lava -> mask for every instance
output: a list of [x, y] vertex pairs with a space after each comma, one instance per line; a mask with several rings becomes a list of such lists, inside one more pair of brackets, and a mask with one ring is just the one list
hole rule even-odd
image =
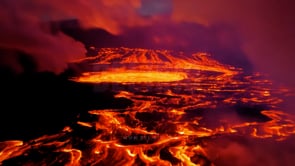
[[[134, 102], [131, 106], [125, 109], [104, 109], [90, 110], [86, 113], [82, 113], [74, 125], [65, 127], [63, 131], [51, 136], [46, 135], [42, 137], [28, 142], [16, 141], [8, 141], [0, 143], [0, 163], [20, 163], [24, 165], [39, 165], [43, 163], [71, 165], [198, 165], [217, 165], [214, 152], [208, 150], [209, 144], [219, 138], [226, 138], [232, 136], [254, 140], [267, 140], [284, 141], [295, 134], [295, 122], [293, 117], [280, 109], [279, 104], [284, 101], [278, 96], [285, 95], [290, 91], [285, 88], [275, 88], [270, 81], [265, 79], [259, 74], [246, 75], [239, 69], [219, 63], [203, 53], [186, 56], [182, 53], [178, 54], [170, 51], [162, 50], [133, 49], [123, 48], [107, 48], [101, 50], [97, 56], [88, 58], [75, 62], [77, 66], [84, 70], [80, 77], [70, 78], [74, 81], [82, 83], [92, 83], [95, 91], [107, 84], [111, 85], [116, 98], [126, 98]], [[31, 160], [39, 153], [41, 157], [39, 164]], [[87, 137], [82, 133], [87, 133]]]
[[100, 73], [94, 72], [88, 73], [84, 73], [84, 75], [78, 78], [79, 83], [80, 82], [86, 82], [91, 83], [96, 82], [94, 83], [109, 82], [130, 83], [130, 82], [134, 83], [149, 82], [168, 82], [179, 81], [184, 79], [187, 77], [185, 73], [177, 72], [155, 72], [157, 71], [150, 72], [130, 71], [126, 71], [124, 72], [98, 72]]

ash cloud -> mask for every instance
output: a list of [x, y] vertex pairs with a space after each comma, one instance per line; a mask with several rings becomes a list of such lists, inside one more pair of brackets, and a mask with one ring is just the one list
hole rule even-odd
[[114, 34], [119, 32], [123, 22], [125, 26], [128, 26], [144, 24], [144, 21], [139, 19], [137, 15], [134, 14], [136, 10], [140, 5], [140, 1], [134, 0], [128, 0], [128, 2], [124, 2], [116, 0], [112, 1], [102, 0], [104, 1], [84, 1], [76, 0], [69, 2], [54, 0], [49, 1], [25, 0], [4, 0], [0, 2], [0, 43], [2, 64], [12, 67], [18, 72], [23, 71], [22, 67], [19, 63], [17, 52], [21, 52], [32, 56], [37, 63], [38, 71], [52, 71], [56, 73], [62, 72], [67, 66], [67, 62], [85, 57], [86, 50], [83, 44], [66, 35], [60, 31], [52, 32], [51, 27], [51, 22], [75, 18], [81, 21], [83, 28], [94, 27], [100, 27]]
[[241, 46], [244, 52], [251, 61], [256, 70], [267, 73], [277, 81], [293, 87], [295, 86], [295, 79], [290, 77], [290, 72], [294, 70], [295, 54], [293, 46], [295, 42], [295, 35], [294, 30], [295, 26], [294, 9], [293, 11], [294, 2], [290, 0], [283, 1], [267, 0], [256, 1], [254, 0], [246, 1], [224, 0], [203, 1], [199, 0], [189, 0], [185, 2], [178, 0], [174, 0], [174, 10], [172, 19], [177, 22], [187, 21], [188, 22], [196, 22], [205, 25], [215, 24], [217, 22], [222, 22], [232, 25], [240, 35], [241, 41], [242, 41]]
[[0, 47], [5, 51], [1, 51], [1, 59], [8, 62], [5, 63], [19, 72], [22, 72], [22, 67], [19, 62], [16, 52], [22, 52], [33, 56], [36, 62], [39, 71], [53, 71], [57, 73], [61, 72], [66, 66], [66, 62], [83, 56], [85, 53], [84, 45], [61, 33], [52, 34], [49, 27], [49, 22], [42, 20], [39, 12], [40, 8], [34, 8], [31, 3], [33, 1], [14, 1], [16, 0], [8, 1], [5, 0], [0, 2], [0, 15], [1, 19], [0, 24]]
[[94, 28], [84, 29], [79, 28], [79, 24], [78, 21], [72, 20], [63, 23], [61, 27], [62, 31], [85, 44], [88, 49], [87, 55], [93, 56], [97, 55], [98, 48], [109, 47], [122, 47], [136, 48], [159, 49], [166, 49], [184, 52], [189, 57], [192, 53], [201, 52], [205, 52], [211, 54], [213, 58], [223, 63], [238, 67], [244, 68], [245, 71], [250, 72], [252, 71], [252, 65], [248, 58], [245, 54], [240, 45], [241, 42], [239, 38], [239, 34], [229, 25], [225, 24], [215, 24], [208, 27], [198, 23], [190, 23], [186, 22], [176, 23], [170, 20], [160, 21], [154, 21], [154, 25], [149, 25], [133, 27], [128, 27], [122, 28], [122, 33], [117, 35], [112, 34], [103, 29]]
[[211, 54], [213, 58], [218, 60], [223, 63], [238, 67], [241, 67], [248, 71], [252, 71], [252, 65], [242, 49], [240, 45], [241, 42], [239, 38], [239, 34], [229, 25], [225, 24], [217, 23], [210, 26], [205, 26], [201, 24], [197, 23], [192, 23], [184, 22], [176, 23], [172, 21], [164, 21], [160, 22], [156, 22], [154, 25], [142, 27], [137, 27], [126, 29], [123, 34], [119, 36], [124, 42], [120, 42], [127, 46], [150, 48], [155, 49], [166, 49], [180, 51], [184, 51], [189, 57], [192, 53], [201, 52], [205, 52]]

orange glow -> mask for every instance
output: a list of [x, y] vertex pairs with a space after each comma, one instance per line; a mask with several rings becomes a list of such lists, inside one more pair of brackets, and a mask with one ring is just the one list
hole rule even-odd
[[[260, 74], [244, 75], [241, 70], [230, 66], [224, 65], [212, 59], [208, 55], [201, 53], [187, 57], [180, 53], [178, 54], [164, 50], [154, 50], [117, 48], [115, 49], [104, 49], [95, 57], [90, 57], [79, 61], [79, 64], [90, 65], [94, 71], [86, 71], [79, 77], [73, 78], [74, 81], [81, 82], [94, 83], [98, 87], [103, 86], [105, 82], [114, 87], [115, 98], [123, 98], [131, 100], [133, 104], [124, 109], [107, 109], [89, 110], [87, 114], [92, 120], [78, 119], [75, 125], [68, 127], [56, 135], [47, 135], [28, 142], [16, 141], [9, 141], [0, 143], [0, 162], [28, 154], [33, 149], [38, 149], [53, 147], [53, 151], [61, 153], [53, 161], [60, 161], [68, 165], [125, 165], [129, 166], [134, 165], [215, 165], [212, 153], [208, 153], [207, 144], [218, 138], [226, 138], [230, 136], [244, 137], [250, 139], [272, 139], [278, 141], [283, 141], [295, 135], [295, 122], [294, 117], [280, 110], [278, 106], [283, 100], [275, 95], [289, 93], [285, 88], [274, 89], [270, 81], [264, 79]], [[250, 112], [256, 110], [250, 106], [269, 106], [256, 112], [253, 120], [244, 119], [243, 115], [238, 117], [236, 110], [245, 109]], [[90, 138], [79, 137], [75, 132], [78, 126], [78, 131], [92, 132]]]
[[168, 82], [179, 81], [184, 79], [187, 77], [185, 73], [175, 72], [159, 72], [153, 71], [149, 72], [131, 71], [128, 71], [124, 72], [104, 72], [96, 73], [94, 72], [90, 73], [86, 76], [79, 77], [77, 81], [82, 82], [98, 83], [105, 82], [111, 82], [126, 83], [131, 82], [135, 83], [148, 82]]
[[[99, 51], [97, 56], [84, 58], [84, 59], [73, 61], [73, 63], [78, 63], [82, 64], [91, 65], [92, 69], [99, 70], [105, 69], [102, 65], [106, 65], [110, 70], [117, 69], [116, 71], [121, 71], [125, 69], [157, 70], [166, 69], [175, 70], [180, 69], [182, 70], [187, 69], [191, 69], [209, 71], [213, 71], [222, 73], [226, 73], [228, 75], [232, 74], [236, 74], [238, 71], [233, 67], [226, 65], [220, 63], [211, 58], [209, 54], [200, 52], [191, 55], [187, 55], [182, 52], [176, 52], [168, 50], [154, 50], [138, 48], [131, 49], [129, 48], [121, 47], [119, 48], [103, 48]], [[117, 66], [124, 66], [121, 68]]]
[[[72, 79], [78, 82], [99, 83], [106, 82], [129, 83], [141, 83], [145, 82], [149, 83], [154, 82], [174, 82], [186, 79], [191, 71], [210, 71], [220, 73], [224, 75], [219, 77], [229, 77], [238, 73], [238, 70], [232, 67], [224, 65], [210, 58], [208, 54], [204, 53], [198, 53], [188, 56], [184, 55], [183, 53], [179, 53], [167, 50], [163, 50], [133, 49], [125, 48], [102, 48], [96, 57], [89, 57], [73, 63], [73, 64], [78, 63], [80, 64], [91, 65], [91, 68], [99, 71], [85, 72], [79, 77]], [[215, 79], [223, 79], [218, 77]]]
[[70, 163], [69, 163], [66, 165], [73, 166], [80, 166], [80, 165], [79, 163], [82, 156], [82, 154], [80, 150], [74, 149], [64, 149], [61, 151], [66, 152], [71, 154], [71, 159]]
[[89, 127], [89, 128], [93, 127], [90, 123], [78, 121], [77, 124], [78, 124], [82, 126]]
[[17, 154], [17, 152], [23, 144], [23, 142], [21, 141], [17, 141], [17, 140], [15, 141], [8, 141], [2, 142], [0, 143], [0, 147], [2, 147], [0, 154], [0, 163], [7, 158], [13, 157], [16, 152]]

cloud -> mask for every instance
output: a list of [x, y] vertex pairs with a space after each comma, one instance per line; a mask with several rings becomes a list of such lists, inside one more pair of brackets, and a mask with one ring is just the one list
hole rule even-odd
[[71, 2], [65, 1], [54, 0], [50, 1], [35, 1], [34, 4], [37, 8], [43, 6], [42, 14], [51, 19], [49, 20], [55, 19], [74, 18], [79, 20], [83, 25], [86, 28], [98, 27], [106, 30], [113, 34], [120, 34], [122, 27], [136, 26], [148, 24], [148, 20], [144, 19], [138, 14], [138, 10], [141, 6], [141, 0], [129, 0], [125, 1], [115, 0], [99, 0], [101, 1], [93, 0], [89, 0], [85, 1], [79, 0], [72, 0]]
[[[213, 0], [209, 1], [197, 0], [164, 0], [158, 1], [136, 0], [129, 0], [125, 1], [117, 0], [91, 0], [85, 1], [79, 0], [65, 1], [53, 0], [49, 1], [41, 0], [2, 0], [0, 3], [0, 47], [18, 49], [34, 56], [40, 64], [41, 68], [52, 70], [60, 71], [65, 67], [65, 62], [77, 58], [83, 57], [85, 53], [84, 45], [61, 33], [52, 34], [49, 27], [48, 22], [69, 19], [78, 19], [84, 28], [91, 28], [96, 27], [101, 28], [115, 35], [120, 35], [124, 33], [124, 29], [140, 27], [149, 27], [157, 23], [170, 21], [176, 24], [186, 22], [200, 24], [209, 29], [217, 25], [225, 25], [234, 31], [224, 31], [217, 37], [228, 50], [234, 50], [234, 47], [239, 47], [258, 71], [262, 71], [268, 73], [278, 81], [291, 86], [295, 86], [295, 78], [290, 77], [290, 72], [295, 69], [293, 63], [295, 59], [293, 46], [295, 42], [295, 25], [294, 12], [291, 0], [282, 1], [268, 0], [254, 1], [256, 0], [244, 0], [240, 1], [232, 0]], [[154, 41], [170, 43], [169, 34], [162, 38], [154, 37]], [[237, 37], [239, 42], [238, 45], [231, 41], [232, 37], [228, 37], [233, 32], [236, 40]], [[239, 56], [236, 51], [230, 53], [226, 59]], [[196, 33], [197, 30], [188, 29], [186, 33]], [[220, 53], [225, 55], [227, 52]], [[181, 44], [185, 45], [185, 41]]]
[[[78, 19], [84, 28], [93, 27], [100, 27], [114, 34], [119, 33], [122, 26], [129, 26], [145, 24], [145, 21], [137, 14], [137, 10], [140, 6], [140, 0], [134, 0], [123, 1], [115, 0], [110, 1], [106, 0], [98, 1], [92, 0], [84, 1], [80, 0], [66, 1], [52, 0], [48, 1], [42, 0], [2, 0], [0, 3], [0, 48], [8, 50], [17, 50], [33, 56], [38, 64], [38, 69], [41, 71], [47, 70], [59, 73], [64, 70], [69, 61], [84, 57], [86, 52], [84, 45], [59, 31], [54, 32], [53, 34], [50, 23], [53, 21], [57, 21], [69, 19]], [[10, 54], [2, 53], [2, 59], [11, 59]]]
[[295, 40], [295, 22], [293, 6], [294, 2], [290, 0], [283, 1], [267, 0], [256, 1], [254, 0], [244, 0], [240, 1], [232, 0], [213, 0], [209, 1], [195, 0], [189, 0], [185, 1], [178, 0], [174, 0], [172, 19], [177, 22], [197, 22], [207, 26], [210, 25], [222, 22], [234, 27], [240, 35], [241, 41], [242, 41], [241, 46], [248, 57], [256, 68], [256, 70], [268, 73], [279, 82], [282, 82], [290, 86], [295, 86], [295, 79], [290, 77], [290, 72], [295, 70], [295, 51], [293, 47]]

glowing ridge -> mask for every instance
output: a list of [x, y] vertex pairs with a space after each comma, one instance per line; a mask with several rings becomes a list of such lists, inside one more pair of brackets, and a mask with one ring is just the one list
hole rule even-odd
[[131, 49], [127, 48], [104, 48], [99, 51], [97, 56], [87, 58], [76, 62], [76, 64], [85, 64], [91, 66], [90, 71], [85, 71], [80, 77], [72, 79], [79, 82], [97, 83], [106, 82], [131, 83], [154, 82], [171, 82], [183, 80], [188, 77], [190, 72], [203, 71], [208, 71], [220, 73], [227, 76], [231, 76], [236, 74], [237, 70], [232, 67], [224, 65], [210, 58], [208, 54], [202, 53], [198, 53], [188, 56], [181, 52], [174, 52], [166, 50]]

